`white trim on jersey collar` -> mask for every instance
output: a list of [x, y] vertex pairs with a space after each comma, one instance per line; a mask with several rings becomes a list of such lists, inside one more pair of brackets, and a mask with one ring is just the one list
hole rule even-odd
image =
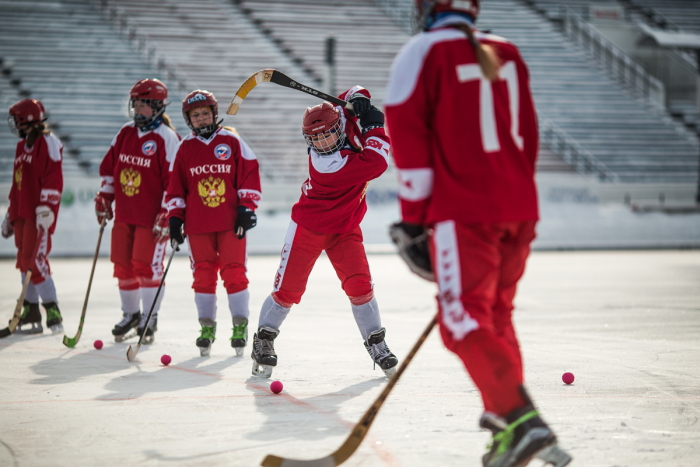
[[347, 162], [348, 157], [343, 157], [340, 150], [328, 155], [320, 156], [312, 149], [310, 149], [309, 153], [314, 169], [320, 173], [334, 173], [342, 169]]

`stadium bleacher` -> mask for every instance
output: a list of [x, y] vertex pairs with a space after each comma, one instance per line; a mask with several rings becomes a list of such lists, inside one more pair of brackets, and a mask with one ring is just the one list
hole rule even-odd
[[[10, 77], [21, 81], [21, 88], [30, 93], [29, 97], [40, 99], [46, 107], [50, 125], [65, 145], [63, 171], [66, 176], [94, 175], [113, 137], [126, 120], [126, 104], [130, 87], [139, 79], [146, 77], [162, 77], [143, 61], [139, 55], [117, 34], [90, 3], [78, 0], [27, 0], [22, 2], [0, 1], [0, 55], [12, 64]], [[13, 147], [17, 139], [7, 131], [2, 131], [0, 146], [4, 149], [9, 143]], [[0, 180], [9, 181], [9, 171], [1, 170]], [[3, 153], [3, 160], [14, 157], [14, 148], [10, 154]], [[42, 34], [27, 33], [36, 30], [39, 24]]]

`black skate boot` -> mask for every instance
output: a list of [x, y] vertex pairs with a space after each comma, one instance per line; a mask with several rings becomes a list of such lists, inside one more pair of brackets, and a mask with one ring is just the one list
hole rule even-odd
[[141, 313], [138, 311], [133, 314], [123, 313], [123, 318], [120, 322], [116, 324], [112, 331], [115, 338], [115, 342], [121, 342], [136, 335], [137, 334], [131, 330], [135, 330], [140, 322], [141, 318]]
[[364, 345], [375, 364], [375, 369], [377, 364], [378, 364], [388, 378], [392, 376], [396, 372], [398, 361], [397, 357], [390, 351], [385, 341], [385, 329], [383, 327], [372, 332], [364, 343]]
[[231, 338], [231, 347], [234, 348], [237, 356], [242, 356], [247, 342], [248, 336], [248, 319], [241, 317], [233, 317], [233, 334]]
[[[154, 341], [154, 335], [157, 330], [157, 316], [152, 316], [150, 320], [149, 324], [142, 341], [143, 344], [152, 344]], [[140, 323], [136, 333], [140, 336], [143, 334], [145, 324], [145, 318], [142, 323]]]
[[46, 313], [46, 321], [47, 327], [51, 329], [54, 334], [63, 333], [62, 317], [60, 311], [56, 302], [49, 302], [42, 304], [45, 309]]
[[[44, 332], [41, 322], [41, 317], [39, 305], [38, 303], [31, 303], [24, 299], [23, 308], [16, 330], [17, 333], [22, 334], [36, 334]], [[21, 326], [25, 326], [24, 330]]]
[[270, 377], [273, 369], [277, 364], [277, 356], [275, 352], [273, 343], [280, 331], [267, 327], [260, 327], [254, 335], [252, 357], [254, 361], [252, 368], [252, 375], [268, 378]]
[[[557, 446], [557, 444], [553, 444], [537, 452], [535, 457], [555, 467], [564, 467], [570, 463], [572, 459], [570, 455]], [[494, 436], [508, 428], [508, 424], [506, 420], [493, 413], [485, 412], [482, 416], [479, 422], [479, 426], [490, 431]], [[488, 454], [486, 454], [483, 461], [485, 466]]]
[[196, 343], [200, 350], [200, 356], [209, 356], [212, 344], [215, 340], [216, 326], [216, 322], [208, 319], [200, 319], [201, 329], [200, 336], [197, 338]]
[[[480, 423], [485, 427], [491, 429], [494, 434], [489, 450], [482, 458], [484, 467], [522, 467], [526, 465], [543, 450], [556, 444], [556, 438], [553, 432], [540, 417], [538, 413], [531, 404], [527, 405], [508, 414], [504, 420], [491, 414], [490, 416], [482, 416]], [[569, 461], [557, 465], [561, 466], [566, 465]], [[491, 428], [495, 427], [496, 431]]]

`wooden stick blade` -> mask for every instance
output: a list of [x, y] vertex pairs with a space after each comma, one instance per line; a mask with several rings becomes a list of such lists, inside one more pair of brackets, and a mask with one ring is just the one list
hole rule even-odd
[[127, 360], [132, 363], [135, 359], [137, 354], [140, 347], [138, 344], [135, 350], [133, 350], [131, 344], [128, 348], [127, 353]]
[[62, 342], [66, 347], [71, 348], [72, 348], [77, 344], [78, 340], [78, 336], [71, 338], [70, 338], [66, 335], [65, 334]]
[[312, 460], [302, 460], [286, 459], [272, 455], [267, 455], [261, 464], [264, 467], [334, 467], [337, 465], [333, 457], [334, 456], [327, 456], [323, 458]]
[[266, 69], [257, 72], [244, 81], [244, 82], [239, 88], [227, 109], [227, 114], [232, 115], [236, 115], [243, 101], [251, 90], [261, 82], [268, 82], [272, 79], [273, 73], [276, 71], [272, 69]]

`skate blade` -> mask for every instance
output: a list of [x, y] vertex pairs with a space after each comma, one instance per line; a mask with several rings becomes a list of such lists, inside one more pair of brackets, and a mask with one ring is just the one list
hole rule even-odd
[[200, 351], [200, 355], [201, 357], [205, 357], [210, 356], [211, 346], [207, 346], [209, 347], [199, 347]]
[[547, 447], [537, 453], [535, 457], [543, 461], [547, 464], [550, 464], [555, 467], [564, 467], [570, 463], [572, 459], [570, 455], [560, 448], [555, 444]]
[[[15, 333], [25, 335], [36, 334], [43, 333], [43, 328], [41, 323], [25, 323], [25, 324], [17, 326]], [[25, 329], [20, 328], [24, 325]], [[26, 326], [30, 326], [27, 329]]]
[[252, 375], [259, 377], [270, 378], [274, 367], [266, 365], [261, 365], [254, 361], [252, 369]]
[[59, 323], [55, 325], [49, 327], [53, 334], [63, 333], [64, 331], [64, 329], [62, 323]]
[[122, 335], [118, 335], [114, 336], [115, 342], [119, 343], [136, 336], [137, 334], [136, 332], [133, 332]]
[[236, 355], [236, 356], [240, 357], [244, 355], [244, 353], [245, 347], [234, 347]]
[[398, 365], [392, 368], [384, 370], [383, 371], [386, 377], [389, 378], [390, 378], [396, 373]]

